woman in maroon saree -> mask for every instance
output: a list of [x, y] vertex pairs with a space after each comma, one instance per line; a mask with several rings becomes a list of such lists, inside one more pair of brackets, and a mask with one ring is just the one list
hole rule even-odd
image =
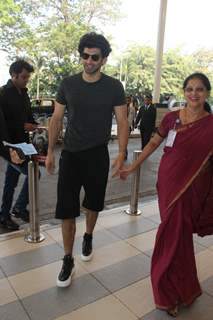
[[184, 109], [168, 113], [164, 118], [157, 132], [150, 142], [143, 151], [138, 159], [127, 168], [122, 169], [119, 175], [124, 179], [140, 165], [160, 144], [166, 138], [166, 144], [159, 168], [157, 185], [161, 223], [158, 230], [152, 259], [151, 276], [154, 298], [157, 307], [166, 311], [172, 316], [176, 316], [180, 304], [189, 305], [201, 294], [201, 290], [197, 275], [193, 243], [193, 233], [203, 236], [213, 234], [213, 163], [212, 159], [213, 149], [213, 117], [210, 113], [210, 108], [206, 101], [211, 89], [208, 78], [204, 74], [196, 73], [189, 76], [184, 82], [183, 88], [187, 104]]

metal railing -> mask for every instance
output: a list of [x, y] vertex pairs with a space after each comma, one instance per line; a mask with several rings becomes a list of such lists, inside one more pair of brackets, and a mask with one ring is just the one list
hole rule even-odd
[[[28, 163], [28, 178], [29, 200], [29, 209], [30, 213], [29, 232], [25, 234], [25, 241], [32, 243], [36, 243], [41, 242], [45, 239], [44, 235], [40, 233], [40, 227], [39, 206], [39, 164], [37, 160], [32, 157]], [[30, 132], [30, 142], [32, 142], [32, 132]]]
[[[125, 211], [126, 214], [131, 215], [140, 215], [142, 211], [138, 210], [138, 195], [139, 191], [140, 173], [140, 165], [137, 170], [133, 173], [131, 183], [131, 193], [130, 204], [130, 208], [126, 210]], [[133, 154], [133, 161], [135, 161], [139, 156], [141, 152], [141, 150], [135, 150]]]

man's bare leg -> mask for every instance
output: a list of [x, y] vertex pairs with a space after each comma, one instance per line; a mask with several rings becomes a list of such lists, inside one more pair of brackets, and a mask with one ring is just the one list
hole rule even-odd
[[62, 232], [64, 248], [65, 255], [69, 254], [72, 256], [74, 242], [76, 230], [76, 223], [75, 219], [64, 219], [62, 223]]
[[86, 210], [86, 233], [88, 234], [92, 234], [98, 217], [98, 212], [93, 211], [89, 210]]
[[92, 257], [92, 236], [96, 223], [98, 216], [98, 212], [95, 212], [90, 210], [86, 210], [86, 232], [84, 235], [84, 237], [82, 245], [82, 250], [81, 259], [84, 261], [90, 261]]
[[64, 249], [65, 255], [63, 259], [63, 263], [62, 268], [58, 276], [57, 281], [57, 286], [62, 287], [66, 287], [70, 285], [72, 276], [74, 273], [74, 260], [72, 255], [75, 236], [76, 230], [76, 224], [75, 219], [64, 219], [62, 223], [62, 230]]

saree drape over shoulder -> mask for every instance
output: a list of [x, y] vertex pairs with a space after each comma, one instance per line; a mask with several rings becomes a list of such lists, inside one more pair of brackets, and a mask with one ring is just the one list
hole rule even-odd
[[[152, 261], [151, 277], [155, 302], [157, 307], [164, 309], [169, 309], [180, 303], [188, 305], [193, 302], [194, 299], [201, 294], [201, 290], [197, 275], [193, 243], [193, 233], [197, 233], [201, 236], [213, 234], [213, 164], [212, 160], [213, 144], [213, 115], [207, 115], [207, 116], [186, 126], [180, 126], [177, 132], [173, 146], [164, 148], [164, 154], [161, 160], [159, 169], [157, 186], [159, 199], [159, 206], [161, 218], [161, 223], [158, 230]], [[161, 135], [166, 137], [169, 131], [174, 128], [179, 121], [179, 111], [167, 114], [158, 130]]]

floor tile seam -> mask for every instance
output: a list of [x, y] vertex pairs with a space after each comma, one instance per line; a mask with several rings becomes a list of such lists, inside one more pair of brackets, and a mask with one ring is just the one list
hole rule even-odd
[[207, 247], [203, 244], [202, 244], [196, 240], [194, 239], [193, 238], [193, 243], [197, 243], [196, 244], [201, 246], [205, 248], [209, 248]]
[[[129, 208], [130, 206], [130, 204], [122, 206], [120, 206], [115, 208], [104, 210], [102, 211], [101, 215], [105, 215], [103, 214], [107, 213], [107, 216], [111, 216], [113, 214], [120, 214], [120, 211], [124, 211], [124, 210]], [[149, 200], [151, 201], [142, 202], [138, 202], [138, 206], [140, 206], [142, 208], [146, 207], [150, 205], [151, 205], [152, 202], [156, 202], [156, 200]], [[111, 213], [108, 211], [112, 211]]]
[[192, 241], [199, 245], [207, 249], [212, 252], [213, 250], [213, 249], [209, 249], [209, 247], [213, 247], [213, 244], [207, 245], [200, 242], [199, 241], [199, 240], [192, 239], [194, 240]]
[[19, 303], [20, 303], [24, 311], [29, 319], [29, 320], [33, 320], [30, 315], [23, 302], [22, 299], [19, 299]]
[[[38, 269], [42, 267], [50, 265], [52, 263], [54, 263], [61, 260], [62, 258], [61, 259], [57, 259], [48, 263], [41, 264], [40, 266], [33, 266], [30, 268], [24, 271], [20, 271], [20, 272], [9, 275], [7, 275], [4, 269], [0, 266], [4, 275], [6, 278], [11, 277], [18, 275], [22, 273], [28, 272], [32, 270]], [[102, 249], [106, 248], [111, 245], [112, 246], [116, 243], [121, 242], [119, 243], [124, 243], [133, 248], [137, 251], [132, 257], [136, 256], [142, 253], [149, 257], [148, 255], [143, 252], [126, 241], [126, 239], [124, 239], [118, 238], [117, 240], [112, 243], [107, 244], [100, 247], [97, 249]], [[74, 258], [78, 258], [79, 261], [81, 261], [80, 256], [81, 256], [80, 252], [79, 254], [74, 255]], [[85, 267], [83, 267], [83, 264], [80, 264], [87, 273], [89, 273], [88, 269]], [[18, 254], [9, 256], [10, 257], [16, 256]], [[125, 259], [123, 260], [118, 260], [121, 261], [127, 260]], [[63, 248], [62, 244], [60, 247]], [[28, 253], [29, 253], [29, 251], [25, 252]], [[40, 249], [39, 247], [38, 250]], [[33, 249], [32, 252], [34, 251]], [[99, 270], [101, 269], [96, 269]], [[59, 246], [59, 243], [58, 244]]]
[[49, 265], [52, 263], [54, 263], [63, 259], [58, 259], [60, 260], [55, 260], [48, 263], [43, 264], [39, 266], [35, 266], [34, 268], [34, 266], [31, 268], [27, 270], [16, 273], [10, 275], [6, 275], [7, 278], [15, 277], [15, 276], [29, 272]]
[[64, 249], [63, 248], [60, 244], [55, 241], [54, 243], [46, 244], [48, 245], [44, 246], [30, 250], [23, 251], [13, 254], [5, 256], [0, 257], [0, 267], [3, 271], [5, 269], [2, 267], [1, 260], [8, 259], [8, 258], [11, 259], [15, 259], [15, 257], [23, 254], [31, 254], [35, 253], [36, 249], [38, 253], [39, 250], [42, 250], [42, 248], [50, 246], [57, 245], [60, 249]]
[[148, 215], [147, 217], [143, 217], [145, 218], [152, 222], [156, 224], [157, 226], [158, 227], [161, 222], [157, 222], [153, 219], [151, 219]]
[[[80, 264], [81, 268], [84, 269], [85, 273], [75, 278], [76, 281], [86, 275], [89, 275], [93, 277], [97, 282], [101, 284], [101, 286], [105, 288], [111, 294], [114, 292], [121, 290], [121, 288], [115, 291], [112, 291], [103, 284], [94, 274], [95, 272], [99, 272], [103, 269], [105, 269], [112, 266], [121, 263], [119, 262], [124, 262], [124, 261], [135, 257], [139, 255], [141, 254], [139, 253], [133, 256], [129, 257], [128, 257], [123, 260], [118, 261], [110, 265], [108, 265], [104, 267], [99, 268], [94, 271], [90, 272], [84, 266], [84, 264]], [[8, 277], [6, 277], [16, 296], [20, 299], [28, 298], [28, 297], [39, 294], [47, 290], [49, 290], [55, 287], [56, 287], [56, 285], [47, 287], [37, 291], [31, 294], [23, 296], [22, 298], [19, 297], [18, 292], [16, 292], [16, 290], [13, 286], [10, 279], [11, 277], [15, 277], [17, 275], [26, 273], [36, 269], [37, 268], [32, 268], [32, 269], [19, 273], [13, 275]], [[151, 275], [147, 276], [143, 276], [140, 280], [133, 281], [130, 285], [132, 285], [137, 282], [143, 280], [148, 277]], [[122, 289], [129, 286], [128, 284], [128, 286], [124, 286]], [[45, 265], [43, 266], [46, 266], [48, 265], [52, 263], [50, 263]]]
[[5, 276], [0, 279], [0, 280], [3, 279], [7, 278], [7, 275], [3, 268], [2, 268], [0, 264], [0, 269], [2, 273], [2, 274]]
[[[111, 295], [111, 292], [101, 283], [95, 279], [96, 283], [97, 281], [101, 287], [104, 288], [105, 292], [104, 294], [97, 298], [93, 298], [89, 303], [85, 303], [85, 302], [75, 307], [70, 311], [67, 312], [69, 313], [64, 313], [58, 316], [57, 317], [57, 318], [67, 314], [71, 313], [80, 309], [95, 302]], [[37, 293], [35, 293], [31, 295], [24, 297], [21, 300], [20, 298], [21, 304], [23, 304], [24, 306], [23, 300], [30, 298], [30, 297], [41, 293], [52, 289], [53, 287], [46, 289]], [[89, 275], [94, 279], [90, 273]], [[80, 277], [76, 278], [79, 279], [79, 278]], [[75, 279], [74, 279], [75, 281], [77, 280]], [[57, 287], [56, 284], [55, 287]], [[30, 320], [32, 320], [31, 317]], [[86, 275], [81, 275], [84, 276]], [[64, 289], [66, 289], [65, 287]], [[72, 286], [72, 283], [71, 284]]]
[[142, 319], [138, 317], [138, 315], [133, 311], [135, 310], [133, 310], [123, 301], [117, 296], [115, 294], [115, 292], [111, 294], [125, 307], [130, 311], [128, 312], [131, 312], [138, 320]]
[[[21, 274], [24, 275], [24, 274], [40, 268], [45, 267], [52, 264], [53, 263], [57, 262], [55, 261], [54, 262], [48, 263], [42, 266], [38, 267], [32, 268], [28, 270], [8, 276], [6, 274], [5, 278], [1, 278], [3, 279], [7, 279], [10, 284], [10, 285], [15, 292], [16, 296], [19, 297], [18, 294], [15, 289], [12, 285], [11, 280], [12, 277], [15, 277]], [[85, 273], [80, 276], [74, 279], [78, 279], [86, 275], [91, 275], [92, 273], [88, 271], [88, 268], [87, 270], [85, 266], [84, 268], [84, 264], [80, 264], [81, 268], [84, 269]], [[48, 290], [56, 286], [50, 286], [50, 287], [43, 289], [32, 294], [42, 293], [40, 292], [47, 290]], [[31, 295], [27, 295], [23, 298], [29, 297]], [[97, 269], [98, 272], [101, 269]], [[61, 260], [59, 260], [56, 261], [60, 261]]]
[[7, 278], [6, 278], [10, 286], [10, 287], [15, 295], [16, 296], [16, 300], [13, 301], [17, 301], [21, 303], [21, 300], [19, 296], [18, 295], [18, 294], [12, 284], [8, 276]]
[[32, 320], [22, 301], [22, 300], [18, 295], [15, 289], [12, 284], [8, 278], [6, 278], [8, 282], [11, 289], [16, 297], [16, 299], [8, 303], [1, 305], [2, 307], [8, 305], [12, 303], [16, 303], [14, 302], [20, 303], [20, 304], [23, 309], [29, 320]]
[[18, 273], [7, 276], [6, 274], [6, 278], [9, 279], [10, 279], [17, 276], [18, 275], [23, 274], [24, 276], [24, 274], [32, 271], [38, 269], [45, 267], [46, 267], [59, 261], [61, 261], [64, 259], [60, 259], [58, 260], [52, 261], [49, 263], [47, 263], [38, 267], [33, 267], [30, 269], [20, 272], [18, 272]]
[[[147, 231], [139, 233], [139, 234], [132, 236], [131, 236], [128, 238], [123, 238], [117, 234], [113, 231], [110, 229], [115, 227], [106, 228], [108, 227], [103, 227], [102, 231], [103, 230], [107, 231], [106, 232], [110, 234], [114, 237], [116, 237], [115, 241], [114, 241], [111, 243], [101, 246], [100, 248], [103, 248], [111, 244], [115, 243], [119, 241], [123, 241], [129, 245], [130, 245], [135, 248], [134, 249], [138, 250], [143, 253], [145, 252], [143, 251], [142, 251], [128, 242], [127, 239], [129, 239], [133, 237], [137, 236], [141, 234], [145, 234], [153, 230], [157, 229], [157, 225], [156, 224], [156, 228], [151, 229]], [[63, 250], [63, 240], [59, 241], [54, 239], [54, 240]], [[102, 230], [98, 230], [94, 232], [94, 237], [96, 233]], [[123, 224], [124, 223], [117, 225], [114, 227], [121, 226]], [[78, 239], [82, 238], [83, 235], [77, 237]], [[126, 224], [125, 222], [124, 224]], [[75, 240], [76, 242], [76, 239]]]
[[[18, 273], [8, 277], [7, 279], [12, 287], [15, 293], [18, 298], [18, 300], [22, 300], [28, 298], [32, 296], [41, 294], [43, 292], [53, 289], [55, 287], [57, 287], [56, 282], [55, 280], [55, 285], [46, 287], [41, 289], [41, 290], [39, 289], [33, 293], [32, 293], [28, 295], [24, 295], [21, 297], [17, 294], [19, 293], [15, 291], [17, 290], [12, 286], [11, 280], [8, 278], [15, 277], [17, 275], [26, 273], [36, 269], [37, 268], [33, 268], [24, 272]], [[92, 274], [87, 271], [89, 270], [84, 269], [85, 273], [73, 279], [76, 280], [77, 280], [81, 278], [86, 275], [90, 275]], [[50, 264], [45, 265], [46, 266]], [[82, 265], [81, 266], [83, 269]], [[38, 268], [40, 268], [39, 266]]]
[[[29, 228], [29, 223], [26, 223], [20, 226], [22, 227], [19, 230], [11, 232], [4, 233], [0, 234], [0, 243], [6, 241], [14, 239], [21, 238], [21, 236], [24, 240], [26, 233], [27, 235], [27, 231]], [[41, 233], [46, 231], [46, 230], [49, 226], [50, 225], [46, 223], [46, 220], [45, 223], [42, 224], [41, 222], [40, 227], [40, 231]]]
[[[24, 253], [31, 252], [38, 250], [42, 248], [44, 248], [48, 246], [53, 245], [55, 244], [60, 246], [61, 247], [57, 241], [48, 235], [47, 236], [52, 239], [50, 239], [51, 241], [45, 244], [44, 243], [41, 245], [37, 247], [32, 247], [35, 245], [35, 246], [38, 244], [34, 243], [36, 244], [31, 244], [32, 243], [28, 244], [31, 245], [31, 248], [24, 250], [19, 250], [15, 253], [4, 255], [0, 255], [0, 260], [5, 258], [10, 257]], [[26, 245], [26, 243], [22, 244], [25, 245]], [[26, 248], [25, 246], [24, 248]]]
[[[130, 221], [126, 222], [126, 221], [121, 223], [117, 223], [114, 225], [108, 227], [104, 226], [104, 223], [102, 223], [98, 220], [97, 219], [97, 224], [101, 227], [106, 229], [109, 228], [117, 227], [118, 226], [129, 223], [131, 222], [131, 223], [135, 221]], [[139, 216], [138, 217], [139, 218], [143, 218], [145, 217]], [[111, 215], [110, 215], [106, 217], [111, 217]], [[137, 216], [134, 215], [134, 217], [137, 217]], [[128, 215], [129, 217], [131, 216], [129, 215]], [[120, 212], [119, 213], [120, 215]]]
[[209, 248], [205, 247], [205, 250], [200, 251], [195, 254], [195, 257], [199, 255], [205, 253], [203, 252], [208, 253], [208, 252], [211, 253], [212, 257], [213, 255], [213, 251], [208, 249]]
[[151, 249], [144, 251], [142, 251], [142, 250], [131, 243], [128, 242], [129, 237], [128, 239], [127, 237], [124, 241], [125, 242], [132, 247], [138, 251], [139, 251], [139, 254], [141, 254], [141, 253], [145, 255], [149, 258], [151, 257], [147, 254], [148, 251], [153, 249], [154, 247], [154, 245]]
[[[112, 266], [120, 263], [122, 261], [118, 262], [109, 266], [104, 267], [101, 269], [96, 270], [90, 273], [89, 274], [94, 277], [96, 281], [97, 281], [112, 294], [128, 287], [137, 283], [138, 282], [139, 282], [149, 277], [150, 277], [150, 273], [148, 276], [143, 276], [139, 279], [133, 281], [127, 285], [124, 286], [119, 288], [120, 289], [112, 290], [108, 289], [110, 288], [105, 287], [105, 286], [98, 277], [95, 276], [96, 271], [101, 272], [101, 270], [105, 269]], [[130, 259], [137, 256], [136, 254], [135, 256], [125, 259], [126, 260]]]
[[202, 289], [202, 292], [209, 296], [209, 297], [213, 299], [213, 294], [210, 293], [204, 289]]
[[[107, 245], [112, 245], [114, 243], [121, 241], [123, 241], [123, 239], [118, 236], [117, 236], [109, 230], [105, 228], [101, 229], [107, 231], [107, 233], [109, 233], [115, 238], [117, 239], [114, 239], [115, 241], [101, 245], [102, 246], [95, 248], [98, 249], [103, 248], [109, 246]], [[64, 249], [63, 242], [63, 240], [59, 241], [55, 240], [56, 243], [63, 249]], [[82, 238], [83, 241], [83, 233], [81, 236], [77, 237], [78, 239]], [[95, 233], [101, 231], [99, 230], [97, 231], [96, 231], [92, 234], [94, 235]], [[80, 256], [80, 252], [79, 254], [76, 255], [79, 256]], [[75, 240], [76, 242], [76, 239]]]
[[[124, 260], [130, 259], [142, 253], [143, 254], [147, 256], [149, 258], [151, 257], [149, 256], [145, 253], [146, 252], [140, 251], [140, 250], [136, 248], [138, 252], [138, 253], [130, 257], [123, 260], [121, 260], [117, 262], [116, 262], [111, 265], [104, 267], [102, 267], [92, 272], [89, 272], [87, 268], [83, 266], [85, 265], [84, 264], [80, 264], [80, 265], [86, 273], [87, 274], [93, 274], [93, 272], [100, 271], [102, 269], [112, 266], [113, 264], [120, 263], [122, 261], [126, 261]], [[47, 266], [51, 264], [51, 263], [55, 263], [56, 261], [60, 261], [58, 260], [53, 261], [55, 262], [51, 262], [43, 265], [39, 267], [32, 268], [23, 272], [19, 272], [21, 273], [30, 272], [32, 270], [39, 268], [43, 266]], [[4, 269], [3, 271], [2, 269], [3, 275], [4, 273], [6, 280], [7, 278], [10, 283], [10, 285], [12, 285], [9, 278], [11, 277], [5, 274]], [[11, 276], [12, 277], [17, 275], [20, 273], [17, 273]], [[135, 247], [128, 243], [128, 244], [134, 248], [135, 248]], [[14, 290], [13, 286], [12, 287]], [[3, 277], [2, 279], [4, 279]], [[16, 291], [15, 292], [16, 294]]]
[[132, 247], [140, 252], [139, 254], [143, 254], [144, 255], [150, 259], [152, 258], [147, 254], [149, 253], [146, 253], [154, 248], [154, 245], [153, 248], [149, 249], [150, 250], [143, 251], [137, 247], [134, 246], [134, 245], [127, 242], [128, 244], [132, 246]]
[[[78, 255], [78, 262], [83, 269], [89, 274], [94, 274], [92, 273], [98, 272], [103, 269], [105, 269], [112, 266], [120, 263], [125, 261], [126, 260], [139, 256], [142, 253], [140, 252], [136, 252], [136, 254], [126, 257], [124, 258], [126, 259], [122, 259], [113, 263], [109, 265], [101, 266], [100, 268], [96, 269], [93, 271], [89, 271], [87, 267], [86, 268], [86, 263], [83, 263], [80, 258], [80, 255]], [[75, 260], [75, 257], [74, 258]]]
[[[158, 225], [154, 226], [156, 227], [150, 227], [152, 228], [143, 232], [138, 233], [130, 236], [131, 237], [124, 238], [121, 236], [115, 233], [117, 232], [111, 229], [113, 229], [122, 225], [124, 225], [122, 224], [119, 225], [118, 225], [108, 228], [104, 228], [109, 232], [111, 232], [113, 236], [115, 236], [124, 241], [127, 239], [132, 238], [132, 237], [147, 233], [148, 232], [149, 232], [158, 228]], [[123, 224], [127, 224], [128, 223], [126, 223]]]

